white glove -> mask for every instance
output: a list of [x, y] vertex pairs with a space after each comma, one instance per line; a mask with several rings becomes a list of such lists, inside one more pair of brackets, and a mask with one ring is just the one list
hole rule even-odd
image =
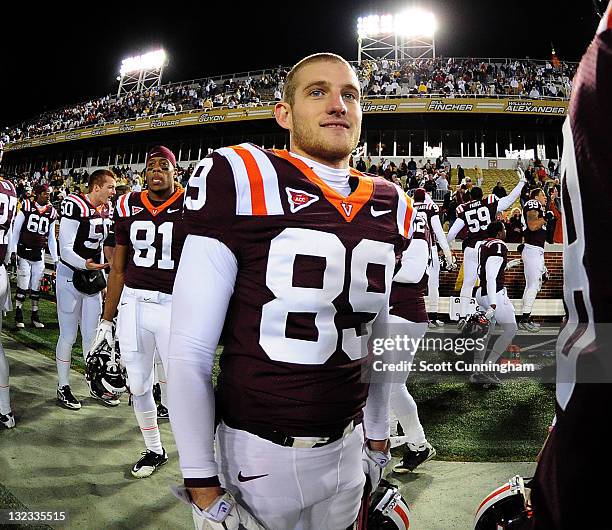
[[519, 182], [527, 183], [527, 180], [524, 173], [524, 172], [522, 168], [518, 167], [516, 170], [517, 173], [519, 177]]
[[485, 318], [490, 321], [494, 318], [496, 309], [492, 307], [490, 307], [486, 310], [485, 314]]
[[452, 272], [457, 270], [458, 268], [455, 257], [451, 254], [449, 256], [445, 256], [446, 260], [446, 266], [445, 271], [448, 272]]
[[209, 506], [207, 510], [203, 510], [191, 502], [191, 498], [187, 489], [183, 486], [173, 486], [171, 489], [173, 494], [184, 503], [192, 506], [192, 513], [195, 530], [237, 530], [240, 528], [247, 530], [267, 530], [249, 512], [236, 501], [231, 493], [227, 492], [220, 496]]
[[391, 459], [391, 455], [389, 449], [385, 452], [372, 450], [368, 447], [367, 442], [363, 445], [362, 458], [362, 464], [365, 475], [370, 479], [371, 491], [375, 491], [383, 475], [384, 469], [387, 466]]
[[521, 265], [522, 261], [522, 259], [518, 258], [519, 259], [514, 259], [509, 261], [506, 266], [505, 269], [505, 270], [509, 270], [513, 268]]
[[114, 329], [113, 323], [110, 321], [102, 319], [97, 328], [95, 338], [90, 350], [91, 351], [95, 350], [105, 339], [110, 347], [114, 349], [115, 344]]

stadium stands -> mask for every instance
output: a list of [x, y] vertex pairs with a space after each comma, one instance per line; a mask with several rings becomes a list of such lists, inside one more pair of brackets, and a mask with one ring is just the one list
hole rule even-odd
[[[544, 98], [569, 99], [576, 64], [571, 63], [510, 59], [437, 58], [396, 62], [387, 60], [367, 61], [355, 66], [365, 97], [472, 97], [510, 97], [535, 99]], [[166, 85], [143, 92], [119, 97], [109, 95], [93, 100], [45, 113], [7, 129], [0, 136], [0, 141], [7, 143], [78, 128], [117, 122], [150, 116], [158, 116], [193, 110], [221, 107], [232, 108], [263, 105], [280, 99], [287, 68], [280, 67], [273, 70], [213, 77]]]

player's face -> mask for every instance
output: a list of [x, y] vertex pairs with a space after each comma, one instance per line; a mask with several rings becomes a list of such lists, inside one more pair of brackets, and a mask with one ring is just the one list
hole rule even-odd
[[536, 198], [538, 201], [542, 206], [546, 206], [547, 200], [547, 198], [544, 192], [542, 191], [540, 191]]
[[49, 195], [48, 191], [43, 191], [38, 195], [37, 202], [38, 204], [43, 205], [47, 204], [49, 201]]
[[352, 69], [346, 65], [338, 62], [321, 61], [306, 65], [296, 73], [296, 90], [293, 104], [289, 107], [285, 104], [287, 111], [286, 121], [278, 123], [291, 131], [291, 150], [332, 167], [346, 167], [350, 154], [357, 146], [361, 131], [362, 112], [360, 104], [360, 92], [358, 80]]
[[96, 186], [97, 190], [93, 190], [97, 193], [96, 194], [97, 201], [102, 204], [109, 204], [110, 198], [115, 195], [116, 191], [115, 188], [116, 184], [116, 180], [114, 178], [107, 176], [104, 182], [100, 187]]
[[148, 189], [154, 196], [163, 196], [171, 194], [174, 190], [174, 180], [175, 170], [171, 162], [165, 158], [159, 157], [152, 157], [147, 162], [145, 176]]

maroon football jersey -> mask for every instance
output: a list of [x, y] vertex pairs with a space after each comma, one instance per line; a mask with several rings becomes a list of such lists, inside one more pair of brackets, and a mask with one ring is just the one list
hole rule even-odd
[[[398, 316], [412, 322], [428, 322], [428, 317], [424, 297], [428, 287], [428, 275], [427, 268], [421, 279], [416, 283], [411, 283], [393, 282], [390, 298], [390, 314]], [[413, 226], [411, 245], [413, 240], [423, 240], [427, 242], [427, 258], [428, 264], [431, 260], [431, 235], [434, 233], [430, 231], [429, 218], [426, 209], [416, 210]], [[418, 208], [415, 203], [415, 210]]]
[[9, 234], [15, 214], [17, 205], [17, 199], [15, 187], [10, 181], [4, 180], [0, 180], [0, 264], [4, 262], [8, 248], [9, 241], [8, 240]]
[[529, 229], [527, 225], [527, 213], [530, 211], [537, 211], [539, 219], [543, 218], [545, 214], [544, 208], [537, 199], [528, 200], [523, 207], [523, 214], [524, 230], [523, 234], [524, 238], [524, 243], [544, 248], [546, 239], [546, 225], [544, 225], [539, 229], [534, 231]]
[[419, 212], [423, 212], [427, 218], [427, 222], [430, 234], [431, 243], [436, 242], [436, 237], [433, 229], [432, 222], [432, 218], [435, 216], [439, 216], [439, 207], [433, 202], [422, 203], [414, 202], [414, 209]]
[[49, 203], [42, 207], [35, 202], [27, 199], [23, 201], [21, 211], [24, 215], [24, 219], [18, 243], [30, 249], [44, 249], [47, 245], [49, 230], [52, 223], [57, 220], [58, 216], [56, 209]]
[[490, 223], [496, 219], [498, 198], [494, 195], [491, 195], [486, 198], [481, 200], [475, 200], [459, 205], [456, 210], [456, 214], [466, 225], [468, 232], [466, 239], [463, 242], [463, 249], [470, 247], [474, 248], [477, 242], [486, 239], [487, 235], [486, 230]]
[[85, 194], [78, 193], [68, 195], [61, 204], [61, 217], [79, 221], [79, 225], [73, 249], [76, 254], [86, 260], [91, 258], [95, 262], [101, 262], [101, 256], [103, 244], [108, 234], [112, 224], [112, 207], [109, 205], [103, 205], [97, 208], [90, 203]]
[[387, 302], [394, 272], [406, 242], [412, 219], [412, 201], [397, 187], [381, 178], [372, 178], [350, 169], [353, 192], [345, 198], [327, 185], [304, 162], [285, 151], [266, 151], [249, 144], [220, 149], [199, 163], [186, 190], [184, 217], [187, 233], [214, 238], [225, 244], [237, 256], [238, 272], [225, 323], [225, 340], [218, 386], [222, 416], [230, 425], [249, 424], [273, 429], [296, 436], [314, 436], [332, 432], [361, 417], [369, 386], [362, 381], [362, 370], [368, 371], [373, 359], [366, 346], [372, 323]]
[[156, 291], [171, 294], [182, 249], [186, 237], [182, 220], [182, 212], [184, 193], [180, 188], [165, 202], [150, 201], [148, 191], [128, 193], [119, 198], [115, 212], [115, 228], [116, 244], [129, 247], [127, 266], [125, 272], [125, 285], [132, 288]]
[[479, 248], [479, 278], [483, 296], [487, 296], [486, 266], [487, 260], [491, 257], [497, 256], [503, 258], [503, 263], [499, 270], [496, 280], [496, 292], [501, 291], [504, 287], [504, 274], [507, 261], [507, 256], [508, 250], [504, 241], [494, 238], [489, 238], [482, 242]]

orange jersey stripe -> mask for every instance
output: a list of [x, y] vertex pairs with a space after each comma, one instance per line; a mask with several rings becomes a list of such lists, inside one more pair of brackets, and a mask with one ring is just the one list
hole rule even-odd
[[263, 180], [260, 170], [254, 157], [248, 150], [240, 146], [230, 146], [240, 157], [243, 161], [245, 165], [250, 185], [251, 195], [252, 215], [267, 215], [267, 212], [265, 196]]

